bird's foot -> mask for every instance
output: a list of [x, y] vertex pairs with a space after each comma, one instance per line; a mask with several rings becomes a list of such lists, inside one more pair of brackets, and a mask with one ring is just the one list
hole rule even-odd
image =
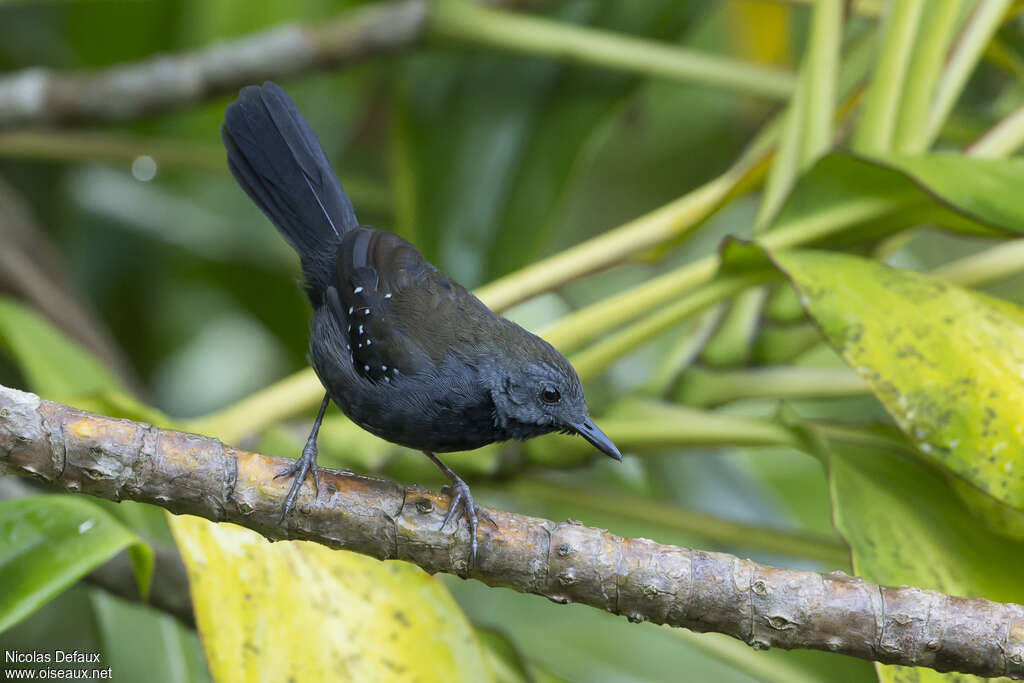
[[477, 537], [477, 532], [479, 524], [479, 518], [483, 518], [497, 529], [497, 525], [487, 512], [476, 504], [469, 487], [464, 480], [455, 475], [451, 475], [452, 481], [451, 485], [443, 488], [442, 492], [450, 496], [450, 505], [440, 528], [442, 531], [461, 510], [469, 525], [471, 549], [469, 567], [472, 568], [475, 564], [478, 546]]
[[275, 479], [294, 475], [294, 479], [285, 501], [280, 521], [282, 524], [293, 506], [299, 492], [310, 471], [312, 471], [315, 494], [319, 493], [319, 482], [318, 467], [316, 463], [318, 450], [314, 436], [310, 437], [304, 448], [300, 457], [290, 466], [277, 473]]

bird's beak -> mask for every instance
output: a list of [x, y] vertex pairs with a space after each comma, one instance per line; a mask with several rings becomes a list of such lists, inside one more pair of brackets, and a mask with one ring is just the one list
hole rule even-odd
[[580, 423], [573, 426], [574, 431], [580, 435], [598, 449], [610, 457], [620, 462], [622, 457], [620, 452], [609, 438], [587, 417]]

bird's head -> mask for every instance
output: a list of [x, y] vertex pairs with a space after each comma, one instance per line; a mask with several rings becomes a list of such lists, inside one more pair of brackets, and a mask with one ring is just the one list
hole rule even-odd
[[530, 334], [528, 339], [513, 357], [519, 356], [513, 365], [503, 371], [491, 393], [495, 408], [496, 426], [505, 431], [510, 437], [523, 439], [554, 431], [578, 434], [608, 456], [621, 461], [621, 454], [613, 443], [590, 419], [579, 377], [567, 359], [549, 344]]

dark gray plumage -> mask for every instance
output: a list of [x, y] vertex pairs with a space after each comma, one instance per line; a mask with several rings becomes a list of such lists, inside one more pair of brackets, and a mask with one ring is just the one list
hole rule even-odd
[[283, 511], [286, 516], [310, 468], [317, 484], [316, 437], [325, 408], [332, 399], [356, 424], [389, 441], [424, 451], [452, 479], [452, 501], [444, 524], [462, 507], [470, 525], [473, 560], [476, 552], [477, 508], [465, 483], [437, 459], [434, 453], [466, 450], [506, 439], [525, 439], [558, 430], [578, 433], [612, 458], [622, 459], [612, 442], [590, 422], [579, 378], [567, 360], [548, 343], [489, 310], [477, 297], [430, 265], [412, 245], [397, 235], [358, 224], [353, 208], [315, 136], [291, 99], [274, 83], [243, 88], [238, 99], [227, 107], [222, 133], [230, 168], [237, 181], [300, 255], [308, 295], [314, 309], [310, 347], [312, 364], [327, 392], [302, 457], [282, 475], [297, 474]]

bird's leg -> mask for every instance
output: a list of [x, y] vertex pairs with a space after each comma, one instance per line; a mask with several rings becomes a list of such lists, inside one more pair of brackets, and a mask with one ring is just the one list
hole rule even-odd
[[483, 518], [497, 528], [497, 524], [486, 512], [476, 504], [468, 485], [433, 453], [424, 450], [425, 455], [437, 465], [451, 481], [451, 486], [445, 488], [451, 499], [450, 505], [441, 526], [442, 531], [461, 509], [469, 525], [471, 545], [470, 567], [475, 564], [477, 550], [477, 540], [478, 516]]
[[285, 501], [281, 518], [282, 523], [292, 508], [295, 500], [308, 474], [312, 470], [315, 491], [318, 495], [319, 484], [318, 477], [318, 468], [316, 462], [318, 450], [317, 445], [318, 432], [326, 410], [330, 402], [329, 394], [325, 394], [310, 434], [304, 447], [300, 458], [291, 465], [278, 473], [275, 479], [295, 474], [294, 479]]

